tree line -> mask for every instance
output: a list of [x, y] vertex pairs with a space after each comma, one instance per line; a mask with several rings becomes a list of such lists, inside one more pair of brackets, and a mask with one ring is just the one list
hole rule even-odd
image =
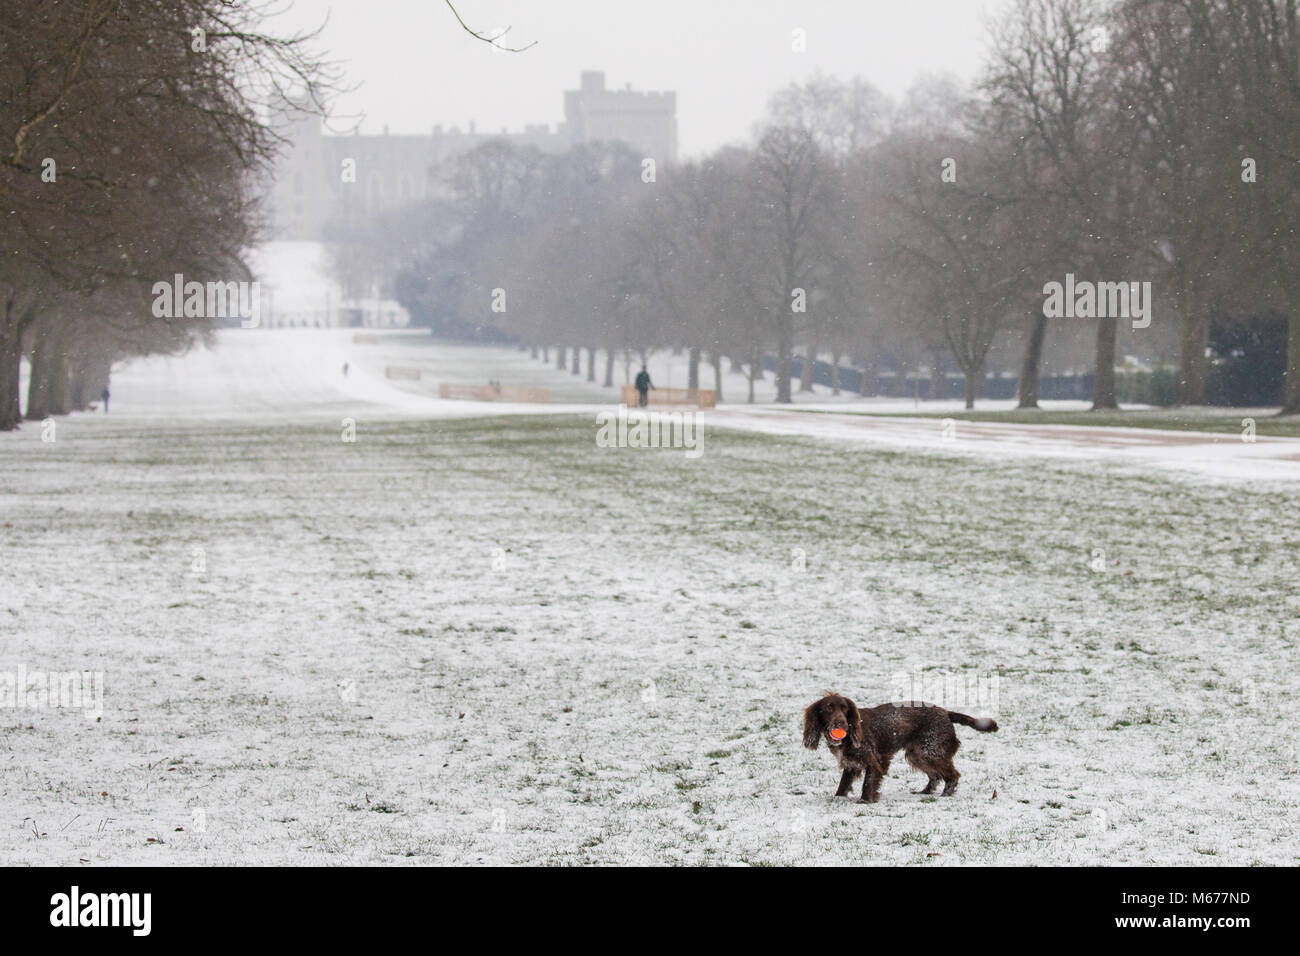
[[184, 349], [211, 326], [205, 318], [158, 317], [151, 308], [153, 286], [178, 274], [212, 280], [250, 280], [242, 255], [258, 238], [260, 182], [280, 143], [266, 120], [267, 108], [320, 107], [335, 73], [310, 51], [312, 35], [275, 36], [266, 29], [270, 3], [231, 4], [220, 0], [64, 0], [58, 3], [0, 3], [0, 255], [0, 430], [16, 429], [21, 421], [20, 368], [24, 355], [30, 362], [26, 417], [35, 420], [85, 407], [105, 387], [113, 361], [133, 355]]
[[[1175, 336], [1179, 403], [1205, 403], [1212, 324], [1229, 325], [1277, 314], [1287, 321], [1283, 412], [1300, 413], [1300, 24], [1294, 0], [1014, 0], [992, 28], [989, 59], [969, 90], [943, 78], [924, 80], [894, 103], [864, 80], [820, 76], [777, 93], [750, 143], [669, 167], [614, 143], [585, 144], [558, 156], [496, 140], [451, 161], [444, 170], [447, 195], [423, 204], [335, 226], [333, 249], [345, 285], [382, 287], [441, 330], [496, 331], [576, 370], [585, 353], [588, 378], [597, 379], [597, 354], [603, 352], [607, 385], [618, 353], [687, 349], [692, 388], [710, 363], [720, 389], [724, 362], [748, 375], [750, 399], [769, 355], [774, 359], [778, 402], [809, 385], [816, 355], [859, 365], [865, 394], [881, 368], [914, 369], [925, 355], [935, 375], [949, 362], [965, 375], [967, 406], [974, 404], [994, 344], [1019, 346], [1019, 405], [1035, 407], [1043, 352], [1063, 322], [1088, 322], [1093, 330], [1093, 406], [1115, 408], [1118, 334]], [[1047, 314], [1050, 283], [1081, 292], [1064, 319]]]

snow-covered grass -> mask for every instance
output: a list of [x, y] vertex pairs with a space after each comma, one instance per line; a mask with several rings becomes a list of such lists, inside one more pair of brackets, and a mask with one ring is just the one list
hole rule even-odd
[[837, 405], [798, 408], [805, 413], [827, 411], [868, 414], [914, 414], [927, 417], [951, 417], [957, 420], [1015, 424], [1093, 426], [1210, 432], [1239, 435], [1249, 427], [1258, 435], [1300, 437], [1300, 416], [1279, 416], [1277, 407], [1233, 407], [1201, 406], [1158, 409], [1142, 406], [1131, 406], [1115, 411], [1092, 411], [1074, 402], [1042, 402], [1040, 409], [1018, 409], [1005, 407], [1015, 403], [979, 401], [975, 410], [969, 411], [962, 408], [938, 409], [926, 403], [917, 408], [847, 408]]
[[[0, 671], [103, 671], [102, 720], [68, 709], [0, 709], [0, 858], [11, 863], [908, 863], [1296, 864], [1297, 726], [1286, 714], [1300, 687], [1296, 658], [1300, 506], [1293, 495], [1260, 487], [1204, 485], [1070, 461], [982, 458], [712, 429], [697, 461], [678, 451], [596, 448], [592, 415], [400, 420], [343, 395], [314, 416], [275, 414], [275, 401], [231, 420], [129, 414], [143, 386], [122, 377], [123, 416], [72, 416], [46, 444], [35, 427], [0, 437]], [[799, 746], [801, 708], [827, 688], [872, 705], [902, 696], [899, 673], [983, 691], [951, 706], [999, 719], [997, 735], [960, 728], [962, 785], [951, 799], [911, 795], [922, 780], [899, 758], [875, 806], [830, 799], [839, 775], [826, 751]], [[342, 442], [337, 412], [358, 406], [356, 443]]]

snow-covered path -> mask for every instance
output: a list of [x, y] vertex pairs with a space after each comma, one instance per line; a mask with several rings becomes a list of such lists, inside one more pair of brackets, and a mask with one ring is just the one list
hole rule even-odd
[[1221, 433], [1096, 426], [1048, 425], [946, 420], [917, 416], [892, 417], [830, 412], [814, 414], [781, 408], [733, 406], [718, 410], [713, 419], [718, 426], [742, 428], [774, 434], [877, 443], [920, 450], [935, 449], [948, 454], [966, 452], [1002, 458], [1025, 456], [1098, 460], [1138, 466], [1150, 466], [1218, 480], [1300, 480], [1300, 439], [1259, 436], [1245, 442], [1240, 436]]

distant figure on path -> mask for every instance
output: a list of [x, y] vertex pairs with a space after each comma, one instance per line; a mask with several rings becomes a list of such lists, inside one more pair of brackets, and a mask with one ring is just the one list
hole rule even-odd
[[648, 404], [648, 391], [654, 387], [645, 365], [643, 365], [640, 371], [637, 375], [634, 383], [639, 395], [639, 407], [646, 407]]
[[342, 367], [342, 372], [344, 377], [347, 377], [349, 368], [349, 363], [345, 362]]
[[106, 385], [102, 392], [101, 398], [102, 397], [105, 415], [109, 410], [110, 389]]

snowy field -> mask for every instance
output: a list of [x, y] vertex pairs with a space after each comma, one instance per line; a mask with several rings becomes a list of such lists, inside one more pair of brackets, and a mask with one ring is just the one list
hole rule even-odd
[[[103, 673], [102, 714], [51, 706], [0, 707], [0, 859], [12, 864], [519, 863], [1292, 864], [1299, 860], [1297, 726], [1284, 715], [1300, 690], [1295, 483], [1152, 467], [1142, 458], [1029, 453], [1015, 441], [877, 441], [810, 413], [802, 435], [783, 424], [710, 427], [700, 459], [672, 450], [596, 448], [592, 409], [610, 393], [578, 381], [559, 407], [441, 402], [429, 396], [433, 381], [486, 381], [480, 354], [385, 340], [368, 356], [337, 333], [228, 334], [220, 351], [135, 363], [115, 374], [113, 413], [60, 419], [55, 442], [42, 442], [39, 423], [0, 437], [0, 671]], [[898, 698], [918, 693], [1001, 723], [997, 735], [959, 729], [961, 786], [951, 799], [910, 794], [924, 781], [899, 758], [875, 806], [830, 798], [839, 776], [828, 753], [799, 746], [801, 709], [828, 688], [870, 705]], [[494, 377], [512, 384], [544, 384], [556, 374], [517, 352], [513, 370], [498, 349]], [[388, 360], [428, 364], [420, 390], [381, 378]], [[341, 418], [356, 420], [356, 442], [341, 441]]]

